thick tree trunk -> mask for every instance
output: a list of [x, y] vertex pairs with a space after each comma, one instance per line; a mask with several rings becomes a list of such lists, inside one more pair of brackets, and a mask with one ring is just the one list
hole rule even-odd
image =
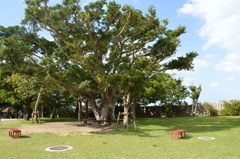
[[106, 88], [104, 92], [101, 96], [102, 96], [102, 100], [101, 115], [100, 120], [107, 120], [109, 112], [110, 104], [110, 97], [108, 93], [108, 88]]
[[132, 118], [134, 121], [136, 118], [136, 110], [135, 112], [138, 102], [136, 101], [139, 101], [135, 98], [134, 100], [133, 98], [131, 110]]
[[103, 106], [101, 109], [101, 118], [99, 119], [103, 120], [107, 120], [109, 109], [109, 107], [107, 106]]
[[107, 119], [114, 120], [115, 118], [115, 103], [112, 102], [115, 102], [110, 99], [112, 97], [106, 96], [103, 98], [102, 104], [103, 106], [101, 108], [101, 115], [100, 119], [103, 120], [109, 120]]
[[136, 110], [136, 105], [133, 105], [131, 109], [132, 117], [134, 121], [136, 119], [136, 115], [135, 108]]
[[31, 115], [30, 108], [31, 103], [27, 103], [24, 107], [24, 120], [29, 120]]
[[119, 97], [119, 92], [117, 88], [111, 87], [107, 87], [109, 88], [105, 88], [105, 89], [101, 96], [102, 98], [102, 103], [101, 114], [101, 118], [102, 120], [106, 120], [109, 116], [111, 120], [114, 120], [115, 118], [115, 106], [117, 101]]
[[[102, 107], [97, 106], [95, 99], [92, 96], [88, 95], [84, 94], [86, 95], [80, 94], [80, 95], [85, 98], [86, 102], [86, 107], [85, 118], [88, 119], [88, 103], [91, 108], [94, 114], [96, 120], [107, 120], [109, 116], [111, 119], [115, 119], [115, 105], [118, 99], [119, 95], [119, 90], [118, 92], [116, 88], [108, 87], [110, 88], [105, 88], [104, 92], [101, 95], [101, 102]], [[111, 114], [110, 112], [109, 110], [111, 110]]]
[[101, 113], [99, 109], [96, 104], [95, 100], [93, 99], [90, 99], [86, 100], [86, 111], [85, 118], [88, 119], [88, 104], [90, 104], [90, 106], [93, 112], [96, 119], [96, 120], [100, 120], [100, 113]]
[[79, 97], [77, 101], [78, 113], [78, 120], [81, 121], [82, 121], [82, 102]]
[[129, 126], [129, 122], [128, 124], [129, 118], [128, 120], [129, 116], [129, 107], [131, 102], [130, 95], [129, 93], [127, 96], [126, 94], [123, 98], [124, 104], [124, 112], [123, 125], [126, 131], [127, 129], [128, 131]]
[[29, 120], [29, 110], [28, 106], [24, 106], [24, 120]]
[[30, 106], [31, 108], [31, 103], [33, 102], [32, 97], [28, 97], [30, 98], [26, 98], [24, 101], [23, 103], [22, 101], [22, 103], [24, 107], [23, 114], [24, 112], [24, 120], [29, 120], [31, 115]]

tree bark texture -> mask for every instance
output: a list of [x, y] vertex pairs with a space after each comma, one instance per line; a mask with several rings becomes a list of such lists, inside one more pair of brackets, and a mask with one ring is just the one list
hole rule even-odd
[[32, 117], [33, 119], [35, 114], [36, 119], [35, 119], [37, 124], [38, 122], [39, 124], [39, 116], [38, 107], [41, 97], [41, 90], [38, 94], [36, 104], [35, 102], [34, 113]]
[[[86, 107], [85, 114], [85, 118], [88, 119], [88, 106], [90, 107], [94, 114], [96, 120], [107, 120], [108, 118], [113, 119], [115, 119], [115, 106], [119, 97], [119, 92], [116, 88], [110, 87], [109, 88], [105, 88], [105, 89], [101, 95], [101, 103], [97, 104], [95, 100], [94, 96], [78, 93], [78, 95], [82, 96], [85, 100], [86, 101], [85, 105]], [[78, 104], [77, 105], [77, 109], [79, 109]], [[76, 110], [77, 112], [80, 110]]]
[[116, 108], [115, 103], [111, 108], [111, 119], [114, 120], [116, 119], [115, 114], [115, 106]]
[[198, 101], [196, 99], [195, 108], [195, 114], [197, 114], [198, 106]]
[[107, 106], [103, 106], [101, 110], [101, 116], [100, 120], [107, 120], [109, 109], [109, 107]]
[[109, 119], [108, 118], [109, 116], [111, 120], [114, 120], [115, 118], [115, 106], [119, 97], [119, 93], [117, 89], [118, 88], [111, 87], [107, 87], [109, 88], [105, 88], [105, 89], [101, 96], [102, 96], [102, 102], [101, 115], [100, 119], [103, 120]]
[[126, 95], [125, 95], [123, 99], [124, 99], [124, 110], [123, 125], [125, 130], [128, 130], [129, 126], [129, 118], [128, 120], [129, 116], [129, 107], [130, 105], [129, 104], [131, 103], [130, 94]]
[[56, 107], [54, 107], [50, 116], [51, 119], [55, 119], [55, 115]]
[[86, 104], [85, 117], [87, 120], [89, 117], [88, 111], [89, 105], [89, 103], [87, 99], [86, 101], [85, 105]]
[[133, 105], [131, 109], [132, 117], [134, 121], [136, 118], [136, 113], [135, 108], [136, 110], [136, 105]]
[[129, 116], [129, 113], [128, 115], [129, 109], [130, 108], [125, 106], [124, 109], [124, 114], [123, 125], [125, 130], [128, 130], [129, 128], [129, 122], [128, 124], [129, 118], [128, 120]]
[[132, 119], [135, 120], [136, 118], [136, 111], [135, 111], [138, 103], [136, 99], [133, 98], [132, 101], [131, 111], [132, 115]]
[[94, 99], [87, 99], [85, 105], [86, 105], [85, 118], [86, 119], [88, 119], [88, 110], [89, 104], [93, 112], [96, 119], [96, 120], [100, 120], [100, 113], [101, 113]]
[[81, 121], [82, 121], [82, 102], [79, 97], [77, 101], [78, 113], [78, 120]]
[[24, 120], [29, 120], [31, 115], [30, 108], [31, 103], [26, 103], [26, 105], [24, 107]]

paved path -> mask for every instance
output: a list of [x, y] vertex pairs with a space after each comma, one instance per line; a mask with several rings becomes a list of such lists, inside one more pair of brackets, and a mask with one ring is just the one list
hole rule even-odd
[[5, 122], [10, 121], [17, 120], [19, 119], [1, 119], [0, 122]]

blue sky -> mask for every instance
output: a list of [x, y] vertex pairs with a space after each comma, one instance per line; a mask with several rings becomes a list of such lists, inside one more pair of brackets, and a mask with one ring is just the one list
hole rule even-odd
[[[239, 99], [240, 95], [240, 86], [238, 81], [240, 77], [239, 73], [240, 71], [240, 36], [237, 35], [240, 31], [240, 0], [170, 0], [116, 0], [118, 3], [131, 5], [140, 10], [147, 12], [149, 6], [153, 6], [157, 9], [157, 14], [160, 19], [169, 19], [169, 28], [173, 29], [180, 25], [181, 26], [187, 26], [187, 33], [181, 37], [181, 45], [178, 49], [177, 54], [180, 55], [192, 51], [196, 51], [200, 54], [194, 62], [195, 66], [194, 71], [184, 71], [178, 72], [174, 71], [170, 72], [177, 74], [174, 76], [183, 78], [185, 85], [201, 85], [203, 89], [202, 93], [199, 99], [202, 102], [216, 102], [224, 100]], [[0, 25], [7, 26], [18, 25], [24, 17], [24, 11], [25, 5], [23, 0], [2, 0], [0, 7]], [[50, 3], [52, 4], [62, 1], [60, 0], [50, 0]], [[82, 4], [86, 4], [92, 0], [82, 0]]]

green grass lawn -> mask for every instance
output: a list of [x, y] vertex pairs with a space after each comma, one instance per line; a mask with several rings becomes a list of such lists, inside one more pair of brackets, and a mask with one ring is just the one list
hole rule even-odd
[[[0, 123], [0, 159], [84, 159], [165, 159], [169, 159], [173, 158], [178, 159], [184, 158], [195, 159], [216, 159], [236, 159], [240, 158], [240, 117], [184, 117], [180, 118], [171, 118], [149, 119], [138, 119], [137, 124], [138, 130], [131, 129], [127, 132], [121, 129], [110, 134], [77, 135], [69, 136], [59, 136], [52, 134], [39, 134], [23, 135], [23, 137], [19, 139], [13, 139], [8, 136], [8, 128], [20, 126], [22, 124], [28, 124], [31, 122], [21, 121], [17, 121]], [[169, 131], [182, 128], [187, 130], [187, 138], [179, 140], [170, 140], [170, 136]], [[65, 152], [48, 152], [44, 150], [47, 146], [68, 145], [73, 147], [73, 149]], [[196, 138], [202, 136], [216, 137], [216, 140], [208, 141], [203, 141]], [[65, 121], [72, 121], [70, 120], [62, 120]]]

